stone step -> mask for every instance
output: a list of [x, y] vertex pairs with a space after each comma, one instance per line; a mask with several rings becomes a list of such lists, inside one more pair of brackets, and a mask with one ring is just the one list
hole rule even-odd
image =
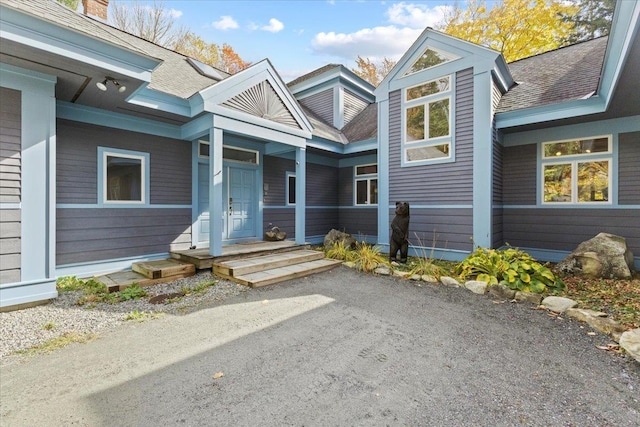
[[324, 253], [319, 251], [309, 250], [296, 250], [296, 251], [276, 253], [267, 255], [216, 262], [214, 262], [213, 269], [214, 273], [223, 277], [231, 278], [269, 269], [273, 269], [325, 258]]
[[233, 276], [232, 280], [251, 287], [259, 287], [281, 282], [288, 280], [307, 276], [324, 271], [328, 270], [342, 263], [340, 260], [326, 259], [323, 258], [291, 265], [268, 269], [239, 276]]

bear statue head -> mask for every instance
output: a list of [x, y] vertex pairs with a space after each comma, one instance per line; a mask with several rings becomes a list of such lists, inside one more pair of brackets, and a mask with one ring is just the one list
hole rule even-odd
[[395, 214], [399, 216], [409, 216], [409, 203], [405, 202], [396, 202], [396, 205]]

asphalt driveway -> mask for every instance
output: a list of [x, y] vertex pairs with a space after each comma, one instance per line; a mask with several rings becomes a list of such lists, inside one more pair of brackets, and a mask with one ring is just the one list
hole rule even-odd
[[640, 426], [640, 365], [631, 359], [595, 348], [610, 342], [605, 335], [590, 336], [588, 327], [575, 321], [553, 317], [524, 303], [500, 302], [459, 289], [360, 274], [342, 266], [327, 273], [249, 292], [184, 316], [169, 316], [138, 324], [129, 324], [90, 343], [73, 345], [57, 352], [0, 368], [0, 424], [4, 426], [49, 426], [72, 425], [103, 426], [283, 426], [350, 426], [354, 425], [429, 426]]

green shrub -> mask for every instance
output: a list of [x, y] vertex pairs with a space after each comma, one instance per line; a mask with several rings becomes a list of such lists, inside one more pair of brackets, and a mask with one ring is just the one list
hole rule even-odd
[[455, 272], [464, 280], [473, 279], [485, 282], [489, 285], [502, 284], [512, 289], [529, 292], [542, 293], [548, 290], [559, 290], [564, 289], [565, 285], [550, 269], [539, 263], [528, 254], [515, 248], [510, 248], [501, 250], [478, 248], [456, 267]]
[[356, 248], [353, 252], [353, 256], [350, 260], [354, 262], [358, 270], [365, 272], [373, 272], [378, 266], [388, 264], [387, 258], [381, 253], [381, 247], [370, 245], [364, 242], [357, 242]]
[[147, 291], [142, 288], [137, 284], [134, 283], [130, 286], [119, 292], [116, 295], [117, 300], [120, 302], [139, 299], [148, 296]]
[[339, 241], [331, 246], [324, 248], [325, 252], [325, 256], [328, 258], [345, 261], [354, 261], [354, 252], [350, 246], [345, 245], [345, 241]]

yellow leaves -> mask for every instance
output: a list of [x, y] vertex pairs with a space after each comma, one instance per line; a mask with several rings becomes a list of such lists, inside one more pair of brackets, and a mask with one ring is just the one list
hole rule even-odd
[[562, 16], [571, 16], [576, 14], [578, 9], [559, 0], [498, 0], [491, 9], [487, 9], [485, 2], [472, 0], [465, 11], [460, 11], [457, 7], [447, 18], [441, 30], [448, 34], [501, 52], [507, 61], [510, 62], [560, 47], [563, 39], [572, 33], [574, 24], [563, 20]]

